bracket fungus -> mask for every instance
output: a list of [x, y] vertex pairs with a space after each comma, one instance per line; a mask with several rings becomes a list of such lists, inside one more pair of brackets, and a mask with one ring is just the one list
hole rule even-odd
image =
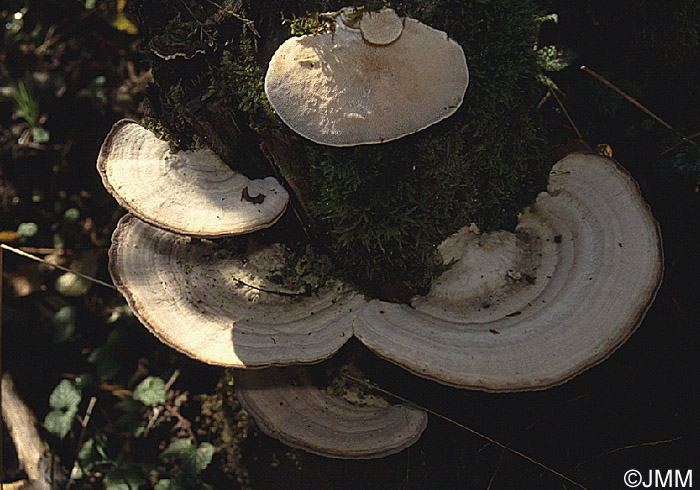
[[210, 238], [247, 233], [271, 226], [282, 216], [288, 201], [288, 193], [273, 176], [253, 181], [227, 167], [215, 153], [207, 149], [172, 153], [167, 143], [134, 121], [122, 120], [115, 124], [103, 143], [98, 159], [97, 167], [105, 187], [123, 207], [146, 222], [161, 228], [185, 235]]
[[659, 228], [632, 177], [613, 160], [596, 155], [573, 154], [558, 162], [551, 170], [548, 191], [540, 194], [532, 208], [523, 214], [514, 234], [502, 231], [479, 236], [466, 229], [447, 239], [439, 248], [445, 261], [459, 261], [435, 281], [428, 296], [414, 300], [412, 307], [373, 300], [360, 313], [354, 325], [354, 334], [373, 351], [419, 375], [453, 386], [499, 392], [544, 389], [564, 382], [610, 356], [637, 328], [654, 298], [662, 279], [663, 261]]
[[358, 459], [381, 458], [398, 452], [417, 442], [427, 425], [427, 415], [424, 411], [402, 405], [360, 405], [351, 403], [340, 397], [334, 396], [316, 387], [311, 381], [307, 368], [295, 366], [283, 368], [270, 368], [262, 370], [236, 370], [234, 384], [237, 397], [246, 411], [251, 414], [262, 431], [290, 446], [302, 449], [312, 453], [331, 458]]
[[[331, 146], [349, 146], [387, 142], [420, 131], [452, 115], [462, 103], [469, 79], [466, 61], [462, 48], [444, 33], [410, 18], [402, 19], [385, 11], [372, 16], [364, 14], [358, 29], [343, 23], [342, 14], [337, 15], [333, 32], [290, 38], [279, 47], [270, 61], [265, 80], [265, 92], [274, 110], [291, 129], [313, 142]], [[396, 39], [396, 29], [378, 27], [389, 19], [401, 21], [402, 30]], [[363, 36], [362, 24], [368, 36], [378, 43], [368, 42]], [[388, 44], [382, 43], [394, 37]]]
[[110, 270], [114, 283], [126, 298], [133, 312], [146, 327], [164, 343], [194, 358], [210, 364], [237, 367], [259, 367], [314, 362], [330, 357], [352, 336], [352, 322], [357, 310], [365, 301], [337, 281], [295, 291], [284, 290], [269, 278], [284, 265], [281, 245], [259, 247], [249, 245], [247, 251], [237, 254], [219, 244], [206, 240], [199, 241], [156, 228], [127, 214], [120, 222], [112, 237], [112, 245], [109, 251]]
[[368, 12], [363, 15], [359, 23], [360, 30], [365, 41], [372, 44], [379, 45], [385, 45], [394, 42], [401, 34], [403, 30], [403, 20], [397, 15], [393, 9], [385, 8], [377, 12]]

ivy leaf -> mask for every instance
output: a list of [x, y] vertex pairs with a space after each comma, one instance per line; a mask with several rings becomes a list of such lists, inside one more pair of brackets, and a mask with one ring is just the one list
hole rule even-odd
[[161, 378], [149, 376], [140, 383], [135, 389], [133, 393], [133, 398], [143, 403], [148, 406], [153, 406], [165, 402], [166, 389], [165, 388], [165, 383]]
[[62, 409], [66, 410], [71, 409], [76, 409], [81, 399], [81, 395], [71, 380], [63, 379], [58, 385], [51, 394], [49, 400], [49, 404], [52, 409]]
[[185, 482], [181, 482], [179, 479], [175, 478], [176, 479], [162, 479], [154, 486], [154, 490], [187, 490], [192, 487]]
[[213, 445], [207, 442], [201, 443], [198, 448], [195, 448], [190, 439], [178, 439], [172, 443], [160, 454], [160, 458], [174, 458], [180, 461], [183, 471], [188, 476], [192, 478], [208, 467], [212, 460], [214, 449]]
[[103, 481], [104, 484], [107, 490], [137, 490], [141, 485], [149, 483], [140, 467], [128, 466], [126, 467], [118, 467], [107, 473]]
[[67, 410], [54, 410], [48, 413], [45, 418], [44, 423], [47, 430], [62, 439], [65, 437], [70, 430], [73, 421], [77, 412], [77, 408], [73, 409]]
[[57, 435], [62, 439], [65, 437], [70, 430], [73, 421], [78, 410], [78, 406], [81, 400], [81, 394], [72, 381], [63, 379], [52, 392], [49, 398], [49, 405], [53, 410], [48, 413], [45, 418], [44, 423], [48, 431]]
[[199, 446], [196, 451], [196, 465], [198, 473], [204, 471], [208, 466], [211, 462], [213, 457], [214, 452], [214, 448], [212, 444], [207, 442], [202, 442]]
[[189, 439], [178, 439], [170, 444], [160, 455], [161, 459], [169, 458], [178, 459], [182, 466], [183, 472], [188, 475], [193, 476], [197, 474], [197, 459], [196, 448], [192, 445], [192, 441]]
[[174, 485], [171, 485], [172, 480], [168, 479], [160, 479], [154, 486], [154, 490], [173, 490]]
[[73, 334], [75, 330], [75, 307], [69, 306], [64, 306], [55, 313], [52, 322], [54, 330], [51, 341], [55, 343], [61, 343], [67, 341]]
[[19, 238], [28, 238], [32, 237], [38, 233], [39, 228], [37, 224], [32, 222], [26, 222], [24, 223], [20, 223], [17, 229], [17, 234]]

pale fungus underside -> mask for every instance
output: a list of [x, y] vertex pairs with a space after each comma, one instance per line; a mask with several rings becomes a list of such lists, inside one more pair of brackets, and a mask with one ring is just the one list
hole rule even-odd
[[592, 155], [574, 153], [552, 168], [548, 190], [523, 214], [515, 233], [503, 232], [480, 235], [466, 229], [445, 241], [439, 248], [444, 261], [455, 263], [435, 281], [427, 296], [414, 298], [411, 307], [377, 300], [367, 301], [335, 280], [325, 284], [311, 282], [295, 291], [285, 290], [269, 279], [281, 266], [281, 245], [258, 247], [253, 244], [236, 253], [208, 241], [199, 242], [155, 228], [127, 215], [114, 234], [109, 266], [116, 283], [141, 321], [166, 343], [204, 362], [237, 367], [257, 367], [317, 362], [334, 354], [353, 334], [375, 352], [417, 374], [454, 386], [492, 391], [514, 391], [542, 389], [559, 384], [608, 357], [638, 326], [659, 287], [663, 264], [658, 227], [632, 178], [613, 160]]
[[372, 44], [364, 39], [361, 30], [347, 26], [338, 15], [332, 32], [290, 38], [281, 45], [271, 59], [265, 79], [265, 91], [272, 106], [283, 121], [293, 130], [313, 142], [331, 146], [350, 146], [381, 143], [415, 133], [452, 115], [462, 105], [469, 78], [463, 49], [444, 33], [410, 18], [404, 19], [400, 37], [385, 45]]
[[114, 283], [124, 295], [135, 314], [146, 327], [164, 343], [198, 360], [211, 364], [234, 367], [257, 367], [315, 362], [333, 355], [352, 335], [352, 319], [364, 300], [335, 280], [325, 284], [317, 283], [311, 278], [305, 286], [295, 290], [285, 289], [271, 279], [284, 265], [283, 246], [260, 246], [251, 241], [241, 253], [209, 240], [196, 240], [153, 227], [128, 214], [120, 222], [113, 235], [110, 251], [110, 270]]
[[209, 149], [172, 152], [168, 144], [134, 121], [123, 120], [116, 123], [103, 143], [97, 164], [104, 185], [117, 201], [131, 213], [156, 226], [185, 235], [209, 238], [247, 233], [271, 226], [283, 215], [288, 201], [288, 193], [274, 177], [252, 180], [229, 168]]
[[547, 192], [542, 192], [532, 207], [524, 212], [514, 233], [501, 232], [479, 235], [467, 229], [449, 238], [439, 247], [444, 261], [458, 261], [435, 281], [428, 296], [415, 298], [410, 307], [374, 300], [360, 312], [354, 323], [354, 334], [373, 351], [417, 374], [452, 386], [490, 391], [517, 391], [543, 389], [562, 383], [607, 358], [636, 330], [654, 298], [662, 278], [663, 260], [659, 229], [634, 180], [613, 160], [590, 154], [571, 154], [552, 168]]
[[363, 404], [349, 401], [320, 389], [313, 384], [306, 368], [297, 366], [282, 368], [270, 368], [262, 370], [236, 370], [234, 384], [237, 397], [246, 411], [251, 415], [264, 433], [289, 445], [329, 458], [360, 459], [379, 458], [399, 452], [417, 441], [427, 425], [427, 414], [421, 410], [401, 405]]
[[[302, 367], [280, 368], [274, 366], [316, 363], [333, 355], [353, 334], [374, 352], [416, 374], [452, 386], [490, 391], [542, 390], [564, 382], [611, 355], [638, 327], [659, 287], [663, 265], [659, 229], [632, 178], [614, 160], [577, 153], [558, 162], [551, 171], [548, 188], [521, 217], [515, 232], [501, 231], [481, 234], [465, 229], [445, 240], [437, 249], [446, 271], [434, 280], [427, 296], [415, 296], [408, 305], [365, 299], [338, 280], [307, 280], [301, 287], [286, 288], [273, 279], [282, 268], [284, 245], [259, 245], [252, 239], [232, 250], [219, 242], [192, 240], [184, 230], [165, 221], [160, 230], [127, 215], [119, 224], [110, 251], [110, 273], [140, 321], [165, 343], [203, 362], [240, 368], [236, 375], [236, 394], [264, 432], [292, 446], [329, 457], [350, 458], [383, 457], [415, 443], [426, 425], [426, 413], [401, 406], [358, 406], [315, 387]], [[428, 263], [428, 250], [466, 222], [467, 204], [489, 195], [495, 174], [508, 181], [498, 167], [518, 176], [490, 208], [499, 217], [523, 205], [505, 204], [509, 195], [525, 201], [523, 187], [537, 182], [539, 153], [523, 150], [541, 147], [524, 103], [510, 95], [496, 100], [479, 91], [449, 124], [376, 148], [377, 169], [356, 145], [382, 143], [416, 133], [458, 112], [470, 77], [462, 47], [443, 32], [385, 9], [345, 24], [339, 15], [331, 32], [287, 39], [272, 57], [264, 87], [273, 108], [291, 129], [315, 143], [356, 148], [321, 148], [306, 141], [307, 156], [329, 156], [326, 162], [310, 160], [301, 177], [317, 176], [310, 209], [331, 224], [332, 252], [338, 255], [339, 228], [363, 243], [373, 241], [368, 233], [357, 233], [354, 226], [382, 213], [374, 204], [417, 193], [431, 201], [447, 200], [465, 209], [436, 212], [431, 206], [416, 206], [397, 213], [410, 220], [411, 231], [440, 219], [442, 231], [429, 234], [428, 246], [408, 260]], [[249, 181], [235, 188], [242, 202], [260, 207], [268, 198]], [[407, 258], [409, 247], [395, 236], [395, 250], [377, 241], [384, 258], [390, 262]], [[361, 218], [333, 219], [333, 200], [342, 202], [340, 213], [355, 207]], [[435, 181], [458, 175], [443, 188], [419, 176], [427, 168], [435, 168]], [[504, 77], [486, 77], [488, 64], [481, 59], [477, 75], [497, 86]], [[480, 102], [485, 108], [478, 132], [470, 116]], [[483, 149], [481, 139], [497, 133], [502, 135], [496, 146]], [[462, 43], [475, 42], [460, 25], [454, 29]], [[456, 7], [466, 18], [484, 5]], [[132, 161], [131, 149], [116, 159], [122, 164]], [[207, 166], [217, 158], [212, 154], [194, 164]], [[503, 115], [501, 109], [514, 107], [515, 118]], [[342, 166], [348, 154], [360, 164]], [[119, 196], [109, 178], [103, 177], [106, 187]], [[533, 59], [520, 48], [514, 50], [528, 62]], [[404, 239], [407, 232], [401, 225], [394, 234]], [[140, 214], [138, 204], [125, 205], [133, 213]], [[426, 17], [440, 18], [439, 13], [426, 9]], [[512, 144], [513, 134], [528, 144]], [[256, 229], [273, 224], [279, 214]], [[181, 162], [194, 161], [187, 152]]]

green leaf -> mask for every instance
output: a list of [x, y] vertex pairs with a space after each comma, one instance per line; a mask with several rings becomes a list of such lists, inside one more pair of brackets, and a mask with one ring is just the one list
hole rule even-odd
[[140, 485], [148, 483], [148, 481], [140, 467], [132, 466], [128, 466], [126, 467], [118, 467], [108, 473], [103, 480], [106, 490], [138, 490]]
[[50, 132], [45, 129], [40, 127], [32, 128], [32, 139], [35, 143], [39, 143], [39, 144], [48, 142], [50, 138]]
[[214, 452], [214, 448], [212, 444], [207, 442], [202, 442], [199, 446], [196, 451], [196, 457], [197, 473], [201, 472], [206, 469], [211, 462], [213, 457]]
[[53, 410], [46, 415], [44, 422], [44, 424], [47, 430], [63, 439], [70, 430], [73, 421], [77, 412], [77, 407], [66, 410]]
[[69, 306], [64, 306], [55, 313], [52, 322], [54, 330], [52, 337], [52, 342], [57, 343], [61, 343], [67, 341], [73, 334], [75, 330], [75, 307]]
[[554, 13], [552, 13], [547, 15], [535, 17], [535, 22], [539, 23], [543, 23], [549, 21], [553, 22], [554, 23], [558, 23], [558, 14]]
[[64, 215], [64, 219], [69, 222], [76, 222], [80, 217], [80, 210], [74, 207], [65, 211]]
[[161, 459], [171, 458], [178, 459], [180, 462], [184, 473], [189, 476], [195, 476], [198, 472], [197, 453], [196, 449], [193, 445], [191, 439], [179, 439], [170, 444], [160, 455]]
[[49, 398], [49, 405], [53, 410], [48, 413], [45, 418], [44, 423], [48, 431], [55, 434], [62, 439], [66, 436], [70, 429], [78, 409], [81, 398], [81, 394], [72, 381], [63, 379], [52, 392]]
[[110, 358], [106, 358], [102, 359], [98, 362], [96, 370], [98, 375], [105, 378], [110, 379], [115, 377], [122, 365], [117, 361]]
[[166, 395], [165, 383], [161, 378], [149, 376], [140, 383], [139, 384], [134, 391], [133, 396], [134, 399], [140, 401], [148, 406], [152, 406], [165, 402], [165, 393]]
[[[55, 283], [56, 290], [62, 295], [72, 297], [79, 297], [85, 295], [88, 291], [92, 283], [88, 280], [75, 274], [67, 272], [58, 277]], [[100, 252], [84, 252], [78, 261], [77, 259], [72, 268], [76, 272], [88, 276], [94, 276], [97, 270], [101, 256]], [[65, 212], [69, 213], [70, 209]]]
[[162, 479], [157, 482], [154, 486], [154, 490], [172, 490], [171, 483], [172, 480], [168, 479]]
[[17, 233], [20, 238], [29, 238], [37, 234], [39, 228], [37, 224], [32, 222], [23, 222], [25, 223], [20, 223], [17, 229]]
[[49, 399], [49, 404], [52, 409], [76, 409], [81, 399], [81, 395], [71, 380], [63, 379], [52, 392]]
[[214, 452], [214, 448], [212, 444], [207, 442], [202, 442], [196, 449], [193, 445], [191, 439], [187, 438], [183, 439], [179, 439], [170, 444], [160, 455], [160, 459], [173, 458], [180, 461], [184, 474], [190, 477], [193, 477], [200, 473], [208, 467], [212, 460]]

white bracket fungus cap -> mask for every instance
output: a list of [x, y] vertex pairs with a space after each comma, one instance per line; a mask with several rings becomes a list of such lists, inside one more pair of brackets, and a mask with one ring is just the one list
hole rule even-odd
[[377, 45], [386, 45], [396, 40], [401, 34], [403, 30], [403, 20], [397, 15], [393, 9], [386, 8], [376, 12], [368, 12], [363, 15], [360, 21], [359, 26], [360, 30], [365, 41]]
[[236, 394], [244, 409], [251, 414], [262, 431], [288, 445], [319, 455], [332, 458], [357, 459], [379, 458], [399, 452], [417, 441], [427, 425], [427, 414], [423, 411], [403, 405], [373, 406], [360, 406], [322, 391], [311, 382], [307, 367], [292, 367], [257, 370], [236, 371], [234, 383]]
[[[291, 129], [313, 142], [333, 146], [348, 146], [386, 142], [417, 132], [450, 116], [461, 106], [468, 83], [468, 69], [462, 48], [444, 33], [407, 17], [403, 21], [391, 12], [385, 11], [373, 15], [365, 14], [358, 29], [347, 26], [338, 15], [334, 32], [290, 38], [279, 47], [270, 61], [265, 80], [265, 91], [274, 110]], [[395, 38], [396, 30], [378, 28], [388, 20], [398, 19], [402, 25], [399, 38]], [[386, 45], [372, 44], [363, 37], [362, 24], [366, 35], [379, 43], [395, 37]]]
[[544, 389], [564, 382], [610, 356], [637, 328], [654, 298], [662, 279], [663, 259], [659, 228], [632, 177], [613, 160], [596, 155], [573, 154], [558, 162], [551, 170], [548, 191], [540, 194], [532, 208], [524, 213], [514, 234], [503, 231], [481, 235], [466, 229], [447, 239], [439, 248], [446, 263], [454, 259], [458, 262], [436, 280], [427, 296], [413, 301], [413, 308], [374, 300], [361, 311], [354, 325], [355, 335], [373, 351], [419, 375], [453, 386], [498, 392]]
[[155, 226], [185, 235], [210, 238], [247, 233], [271, 226], [282, 216], [288, 201], [288, 193], [273, 176], [253, 181], [227, 167], [212, 150], [171, 152], [168, 144], [134, 121], [122, 120], [115, 124], [103, 143], [98, 159], [97, 166], [104, 185], [120, 204], [131, 213]]
[[211, 364], [235, 367], [258, 367], [314, 362], [330, 357], [352, 336], [352, 320], [365, 300], [349, 291], [339, 282], [321, 285], [311, 290], [288, 291], [269, 279], [285, 265], [281, 245], [255, 248], [239, 255], [209, 240], [198, 241], [154, 227], [128, 214], [119, 223], [112, 237], [112, 245], [109, 251], [110, 271], [115, 285], [125, 297], [133, 312], [146, 327], [164, 343], [196, 359]]

